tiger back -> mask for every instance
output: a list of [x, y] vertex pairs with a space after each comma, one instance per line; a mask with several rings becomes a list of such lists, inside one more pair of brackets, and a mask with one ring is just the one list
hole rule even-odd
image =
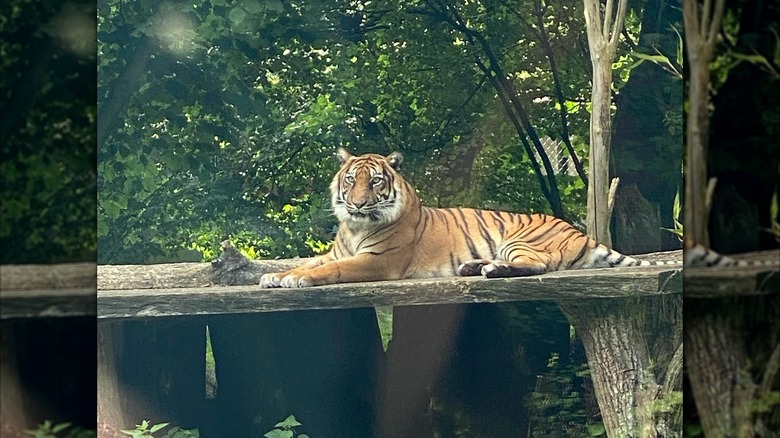
[[535, 275], [558, 270], [646, 265], [651, 264], [621, 254], [597, 243], [563, 220], [545, 214], [525, 214], [463, 208], [431, 208], [422, 206], [413, 188], [399, 173], [403, 157], [397, 151], [385, 157], [377, 154], [353, 155], [340, 147], [337, 154], [341, 166], [330, 184], [332, 208], [340, 223], [331, 251], [289, 271], [265, 274], [261, 278], [262, 287], [302, 287], [338, 283], [418, 278], [481, 275], [487, 277], [509, 277]]

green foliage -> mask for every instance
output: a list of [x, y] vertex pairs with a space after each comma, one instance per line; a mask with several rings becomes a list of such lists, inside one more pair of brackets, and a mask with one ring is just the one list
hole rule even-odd
[[384, 351], [388, 351], [389, 344], [392, 338], [393, 328], [393, 306], [382, 306], [375, 308], [380, 335]]
[[780, 404], [780, 391], [766, 391], [768, 392], [762, 393], [760, 397], [751, 401], [749, 407], [752, 413], [765, 414], [775, 412]]
[[208, 325], [206, 327], [206, 349], [205, 356], [206, 378], [205, 376], [206, 384], [205, 394], [207, 399], [215, 398], [218, 383], [216, 376], [216, 364]]
[[683, 223], [681, 222], [682, 210], [682, 204], [680, 200], [680, 191], [678, 190], [675, 195], [673, 207], [673, 220], [674, 228], [662, 228], [663, 230], [668, 231], [674, 233], [681, 241], [683, 238]]
[[[156, 433], [167, 427], [171, 423], [159, 423], [152, 426], [148, 420], [142, 420], [142, 422], [133, 429], [129, 430], [121, 430], [122, 433], [129, 435], [135, 438], [148, 437], [154, 437]], [[160, 435], [161, 438], [199, 438], [199, 433], [198, 429], [183, 429], [179, 427], [173, 427], [168, 429], [164, 435]]]
[[94, 86], [96, 79], [94, 48], [95, 2], [77, 1], [72, 2], [9, 0], [3, 2], [0, 18], [0, 69], [0, 93], [3, 97], [3, 116], [0, 125], [0, 248], [0, 263], [48, 263], [95, 260], [95, 151], [96, 103]]
[[[509, 123], [488, 81], [472, 60], [482, 50], [444, 22], [433, 20], [420, 2], [263, 2], [235, 5], [220, 1], [166, 4], [106, 0], [98, 6], [99, 100], [102, 121], [98, 142], [98, 234], [100, 263], [140, 263], [152, 260], [177, 260], [197, 253], [206, 261], [216, 256], [221, 241], [227, 238], [252, 258], [307, 256], [327, 250], [337, 224], [330, 214], [328, 185], [338, 165], [331, 157], [339, 144], [356, 153], [402, 151], [406, 157], [404, 173], [429, 206], [465, 205], [523, 211], [549, 211], [513, 126]], [[513, 83], [539, 134], [560, 138], [560, 103], [545, 97], [553, 91], [548, 55], [535, 42], [538, 30], [525, 19], [534, 11], [530, 4], [506, 5], [476, 2], [456, 6], [474, 30], [481, 32], [513, 76]], [[558, 65], [569, 116], [569, 133], [587, 139], [588, 53], [580, 41], [583, 25], [579, 3], [564, 6], [552, 5], [544, 20]], [[576, 178], [560, 177], [559, 181], [571, 219], [584, 217], [584, 185]], [[574, 142], [579, 158], [587, 156], [587, 143]]]
[[122, 433], [132, 436], [133, 438], [148, 437], [152, 437], [154, 433], [168, 426], [170, 423], [161, 423], [152, 425], [146, 420], [144, 420], [133, 429], [129, 430], [121, 430]]
[[295, 428], [303, 425], [297, 421], [294, 415], [290, 415], [284, 420], [276, 424], [272, 430], [264, 434], [264, 437], [269, 438], [292, 438], [297, 436], [299, 438], [309, 438], [308, 434], [298, 434], [295, 430]]
[[669, 413], [676, 412], [681, 412], [682, 407], [683, 397], [682, 391], [671, 391], [667, 397], [659, 399], [654, 400], [652, 408], [653, 412]]
[[92, 438], [96, 437], [96, 432], [93, 430], [87, 430], [79, 427], [71, 428], [71, 423], [67, 422], [55, 424], [48, 420], [46, 420], [35, 429], [23, 431], [26, 434], [38, 438]]
[[771, 201], [770, 208], [770, 212], [769, 223], [772, 225], [768, 228], [765, 228], [764, 231], [768, 232], [774, 236], [779, 243], [780, 241], [780, 203], [778, 200], [778, 191], [776, 190], [773, 194]]
[[700, 437], [704, 436], [703, 430], [700, 424], [696, 423], [692, 424], [686, 424], [684, 427], [683, 436], [686, 438], [691, 438]]
[[167, 431], [161, 438], [198, 438], [200, 437], [198, 429], [184, 429], [175, 426]]
[[576, 365], [559, 362], [559, 355], [554, 353], [548, 362], [548, 372], [538, 376], [535, 390], [531, 393], [526, 402], [529, 411], [530, 431], [529, 437], [550, 437], [555, 438], [584, 437], [606, 437], [606, 432], [604, 426], [599, 417], [598, 408], [592, 405], [593, 392], [589, 371], [586, 365]]

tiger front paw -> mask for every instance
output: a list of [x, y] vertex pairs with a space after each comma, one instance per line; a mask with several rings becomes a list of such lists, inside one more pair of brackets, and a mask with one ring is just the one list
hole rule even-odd
[[280, 286], [284, 288], [290, 288], [309, 287], [314, 285], [313, 281], [311, 276], [305, 275], [293, 274], [289, 274], [281, 280]]
[[267, 273], [262, 275], [260, 279], [260, 286], [264, 288], [280, 287], [283, 278], [285, 273], [281, 272], [282, 273]]
[[260, 286], [264, 288], [271, 288], [275, 287], [290, 288], [306, 287], [313, 286], [314, 283], [311, 277], [307, 275], [303, 275], [285, 272], [279, 273], [268, 273], [261, 276], [260, 282]]

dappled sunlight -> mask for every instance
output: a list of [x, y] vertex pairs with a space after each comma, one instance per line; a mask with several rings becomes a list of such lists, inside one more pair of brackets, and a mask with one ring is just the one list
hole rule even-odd
[[64, 4], [60, 13], [52, 22], [50, 32], [55, 39], [65, 50], [78, 57], [91, 59], [95, 58], [96, 54], [97, 41], [96, 36], [96, 18], [94, 13], [90, 14], [83, 10], [73, 3]]
[[190, 18], [185, 14], [176, 10], [171, 6], [163, 5], [157, 15], [150, 23], [149, 34], [158, 38], [163, 48], [173, 54], [179, 56], [183, 57], [191, 53], [195, 47], [194, 42], [195, 32], [193, 24]]

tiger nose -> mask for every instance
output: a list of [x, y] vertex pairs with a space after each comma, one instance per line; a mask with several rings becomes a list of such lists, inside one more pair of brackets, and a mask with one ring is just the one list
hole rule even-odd
[[354, 202], [355, 207], [358, 209], [359, 209], [366, 205], [367, 201], [363, 200], [365, 201], [360, 201]]

